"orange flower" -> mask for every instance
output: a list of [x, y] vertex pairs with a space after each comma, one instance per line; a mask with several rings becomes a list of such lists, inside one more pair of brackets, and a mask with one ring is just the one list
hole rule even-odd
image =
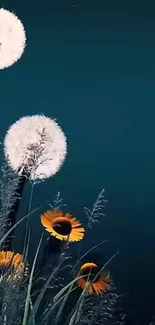
[[[22, 260], [23, 256], [20, 254], [19, 253], [15, 254], [11, 251], [1, 251], [0, 254], [0, 271], [2, 271], [1, 276], [1, 280], [6, 274], [7, 269], [11, 270], [8, 272], [16, 278], [17, 276], [19, 277], [24, 273], [24, 269], [25, 269], [24, 263]], [[7, 277], [10, 278], [10, 275], [8, 274], [7, 273]]]
[[6, 251], [1, 251], [0, 254], [0, 268], [2, 268], [9, 267], [10, 265], [14, 267], [16, 269], [22, 268], [21, 267], [25, 264], [22, 261], [22, 255], [18, 253], [16, 254], [13, 253], [15, 252], [8, 251], [4, 252]]
[[85, 230], [82, 226], [81, 228], [81, 223], [77, 220], [71, 214], [67, 213], [66, 212], [65, 216], [61, 210], [49, 210], [42, 215], [41, 216], [41, 222], [42, 224], [49, 233], [55, 237], [60, 240], [65, 240], [71, 242], [79, 241], [83, 239]]
[[87, 287], [88, 287], [88, 293], [91, 295], [95, 293], [98, 295], [100, 295], [104, 292], [109, 291], [111, 288], [110, 282], [111, 283], [110, 275], [109, 273], [106, 275], [102, 273], [97, 276], [98, 272], [99, 272], [99, 268], [97, 264], [90, 262], [82, 265], [80, 269], [80, 277], [81, 275], [85, 275], [87, 276], [77, 280], [78, 285], [83, 289]]

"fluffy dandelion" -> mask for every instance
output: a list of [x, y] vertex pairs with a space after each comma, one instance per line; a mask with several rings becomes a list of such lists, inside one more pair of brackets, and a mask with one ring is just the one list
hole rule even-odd
[[110, 282], [111, 284], [110, 274], [104, 275], [106, 274], [100, 273], [102, 274], [97, 275], [99, 272], [99, 268], [97, 264], [90, 262], [82, 265], [80, 269], [80, 276], [82, 275], [87, 276], [77, 280], [77, 284], [83, 289], [86, 288], [88, 288], [88, 293], [91, 295], [95, 293], [98, 295], [100, 295], [104, 292], [109, 291], [111, 288]]
[[83, 239], [85, 230], [82, 226], [81, 228], [81, 223], [77, 220], [71, 214], [67, 213], [66, 212], [65, 216], [61, 210], [49, 210], [42, 215], [41, 216], [41, 222], [42, 224], [49, 233], [56, 238], [60, 240], [65, 240], [71, 242], [79, 241]]
[[11, 12], [2, 8], [0, 10], [0, 69], [3, 69], [8, 67], [12, 65], [18, 60], [19, 60], [23, 53], [25, 48], [26, 42], [26, 36], [23, 24], [21, 22], [17, 16]]
[[67, 145], [66, 138], [63, 132], [58, 124], [52, 119], [43, 115], [35, 115], [31, 116], [28, 116], [21, 118], [10, 127], [7, 132], [4, 141], [4, 150], [5, 156], [11, 168], [17, 173], [21, 176], [25, 176], [33, 181], [38, 180], [44, 179], [52, 176], [59, 170], [63, 163], [65, 159], [67, 152]]

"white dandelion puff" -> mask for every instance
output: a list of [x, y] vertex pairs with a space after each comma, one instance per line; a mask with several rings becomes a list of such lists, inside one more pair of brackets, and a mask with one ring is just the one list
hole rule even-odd
[[30, 180], [35, 181], [40, 179], [44, 179], [52, 176], [59, 170], [63, 163], [65, 159], [67, 152], [67, 144], [66, 137], [58, 124], [52, 119], [43, 115], [35, 115], [31, 116], [28, 116], [21, 118], [10, 127], [7, 132], [4, 141], [4, 150], [5, 156], [10, 166], [18, 175], [22, 175], [28, 177]]
[[26, 36], [23, 24], [21, 22], [17, 16], [11, 12], [2, 8], [0, 10], [0, 69], [8, 68], [21, 58], [22, 55], [24, 51], [26, 43]]

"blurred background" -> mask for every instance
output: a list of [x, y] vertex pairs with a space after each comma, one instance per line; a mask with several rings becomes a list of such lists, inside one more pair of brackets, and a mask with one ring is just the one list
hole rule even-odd
[[[155, 39], [155, 4], [153, 0], [142, 1], [136, 0], [132, 2], [128, 0], [124, 1], [98, 0], [84, 1], [78, 0], [43, 0], [37, 1], [1, 0], [1, 6], [17, 14], [25, 26], [27, 37], [27, 46], [24, 54], [18, 63], [9, 68], [0, 71], [0, 115], [1, 119], [0, 138], [2, 142], [8, 127], [19, 118], [25, 115], [41, 113], [56, 119], [66, 135], [68, 140], [68, 155], [64, 165], [54, 178], [35, 186], [33, 201], [33, 208], [48, 201], [51, 202], [56, 192], [60, 191], [69, 211], [85, 224], [84, 206], [91, 207], [102, 188], [105, 188], [105, 199], [109, 200], [104, 210], [106, 217], [100, 220], [100, 226], [95, 226], [88, 234], [85, 241], [85, 247], [89, 248], [96, 243], [105, 239], [109, 239], [108, 243], [93, 253], [100, 262], [104, 261], [119, 249], [119, 254], [109, 266], [119, 292], [129, 293], [124, 299], [124, 307], [128, 314], [130, 324], [148, 324], [155, 311], [155, 297], [154, 293], [155, 281], [155, 169]], [[37, 244], [40, 236], [40, 226], [39, 221], [40, 215], [36, 214], [33, 218], [34, 228], [34, 237]], [[30, 191], [28, 186], [22, 207], [23, 211], [27, 209]], [[20, 251], [20, 239], [17, 243]]]

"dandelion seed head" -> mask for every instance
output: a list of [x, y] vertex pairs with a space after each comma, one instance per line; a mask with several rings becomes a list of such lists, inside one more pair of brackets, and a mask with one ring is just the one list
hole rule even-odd
[[23, 24], [21, 22], [17, 16], [11, 12], [2, 8], [0, 8], [0, 69], [3, 69], [9, 67], [14, 64], [17, 60], [19, 60], [23, 53], [25, 48], [26, 42], [26, 36]]
[[20, 175], [24, 175], [33, 181], [50, 177], [54, 175], [58, 171], [62, 165], [65, 159], [67, 152], [67, 144], [66, 137], [58, 124], [52, 119], [43, 115], [34, 115], [32, 116], [28, 116], [21, 118], [10, 127], [7, 132], [4, 141], [4, 153], [7, 160], [11, 168]]

